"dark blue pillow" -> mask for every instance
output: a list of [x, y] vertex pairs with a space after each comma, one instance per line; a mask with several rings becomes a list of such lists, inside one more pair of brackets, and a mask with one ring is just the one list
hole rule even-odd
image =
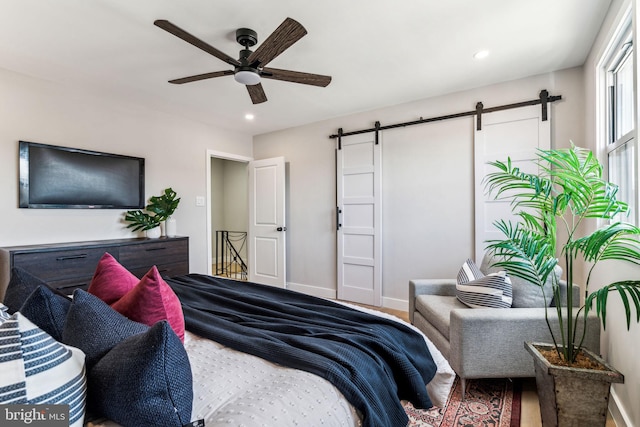
[[45, 282], [19, 267], [14, 267], [11, 271], [11, 275], [9, 283], [8, 283], [3, 303], [8, 309], [9, 314], [12, 314], [18, 311], [29, 296], [37, 287], [43, 285], [48, 286]]
[[111, 349], [125, 339], [133, 335], [148, 331], [148, 326], [132, 321], [117, 312], [97, 297], [83, 290], [79, 289], [74, 292], [72, 303], [68, 311], [62, 334], [62, 342], [68, 345], [79, 348], [86, 354], [87, 371]]
[[61, 341], [64, 326], [67, 313], [71, 305], [71, 300], [64, 296], [53, 291], [47, 286], [40, 285], [29, 296], [21, 307], [19, 311], [32, 322], [47, 333], [57, 341]]
[[150, 328], [147, 332], [129, 337], [114, 347], [96, 363], [88, 373], [88, 405], [90, 409], [124, 426], [171, 426], [182, 427], [190, 422], [193, 398], [192, 373], [187, 354], [181, 341], [166, 321], [160, 321]]

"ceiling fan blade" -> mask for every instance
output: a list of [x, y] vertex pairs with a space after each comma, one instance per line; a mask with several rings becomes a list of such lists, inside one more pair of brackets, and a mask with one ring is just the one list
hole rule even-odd
[[260, 83], [254, 85], [245, 85], [248, 91], [251, 98], [253, 104], [257, 104], [262, 103], [267, 101], [266, 95]]
[[181, 84], [198, 81], [206, 79], [225, 76], [234, 74], [234, 72], [230, 70], [222, 71], [201, 74], [187, 77], [170, 80], [169, 83], [176, 84]]
[[325, 87], [331, 82], [332, 77], [323, 75], [313, 74], [288, 70], [277, 69], [273, 68], [264, 68], [260, 74], [264, 78], [285, 81], [316, 86]]
[[236, 66], [240, 65], [239, 61], [222, 52], [210, 45], [185, 31], [166, 20], [157, 20], [153, 23], [160, 28], [204, 51], [231, 65]]
[[305, 28], [296, 21], [290, 18], [286, 18], [280, 26], [249, 56], [248, 61], [253, 67], [263, 67], [296, 42], [307, 33]]

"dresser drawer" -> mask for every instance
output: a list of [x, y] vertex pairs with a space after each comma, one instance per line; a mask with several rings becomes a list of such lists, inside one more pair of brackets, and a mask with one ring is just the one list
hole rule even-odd
[[51, 280], [46, 283], [53, 288], [65, 294], [69, 295], [73, 294], [74, 290], [79, 288], [84, 290], [88, 290], [90, 284], [93, 277], [93, 275], [90, 276], [80, 277], [63, 280]]
[[45, 281], [53, 280], [60, 281], [66, 281], [69, 279], [92, 277], [95, 271], [98, 262], [105, 252], [109, 252], [117, 258], [118, 254], [118, 247], [101, 247], [99, 248], [86, 248], [45, 251], [26, 253], [14, 253], [13, 258], [13, 267], [20, 267], [37, 277]]
[[182, 240], [173, 240], [153, 242], [142, 245], [130, 245], [120, 247], [119, 258], [119, 262], [128, 269], [132, 271], [138, 271], [145, 268], [148, 270], [151, 266], [156, 265], [179, 263], [183, 263], [188, 261], [188, 239]]
[[0, 248], [0, 302], [4, 296], [4, 291], [10, 279], [10, 272], [13, 267], [19, 267], [65, 293], [70, 294], [77, 288], [87, 289], [100, 259], [107, 251], [126, 268], [140, 278], [155, 264], [163, 277], [171, 277], [189, 273], [188, 237], [177, 236], [169, 238], [150, 239], [142, 238], [132, 238], [50, 244], [17, 246]]
[[[159, 264], [151, 264], [156, 266], [160, 274], [164, 278], [170, 278], [176, 276], [189, 274], [188, 267], [188, 263], [184, 262], [177, 262], [179, 263]], [[141, 278], [148, 272], [151, 267], [144, 266], [138, 268], [130, 269], [130, 272], [139, 278]]]

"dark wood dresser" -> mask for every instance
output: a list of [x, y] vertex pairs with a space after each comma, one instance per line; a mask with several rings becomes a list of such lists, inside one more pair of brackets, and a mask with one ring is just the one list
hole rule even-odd
[[171, 277], [189, 273], [189, 252], [188, 237], [156, 238], [155, 239], [141, 238], [106, 240], [8, 247], [0, 248], [0, 301], [1, 301], [13, 267], [20, 267], [62, 292], [70, 294], [77, 288], [87, 289], [95, 271], [98, 262], [104, 253], [108, 252], [132, 273], [140, 278], [155, 264], [163, 277]]

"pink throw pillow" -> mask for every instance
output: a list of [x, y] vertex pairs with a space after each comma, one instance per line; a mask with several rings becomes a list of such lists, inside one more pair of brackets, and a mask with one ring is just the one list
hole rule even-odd
[[126, 294], [138, 284], [139, 279], [124, 267], [109, 253], [105, 252], [98, 264], [95, 272], [88, 289], [88, 292], [96, 296], [106, 303], [110, 305], [116, 302]]
[[174, 331], [183, 343], [184, 341], [185, 326], [183, 313], [180, 302], [178, 298], [171, 288], [162, 278], [155, 265], [153, 266], [137, 284], [130, 291], [111, 306], [114, 309], [131, 320], [151, 326], [157, 322], [163, 320], [167, 320]]

